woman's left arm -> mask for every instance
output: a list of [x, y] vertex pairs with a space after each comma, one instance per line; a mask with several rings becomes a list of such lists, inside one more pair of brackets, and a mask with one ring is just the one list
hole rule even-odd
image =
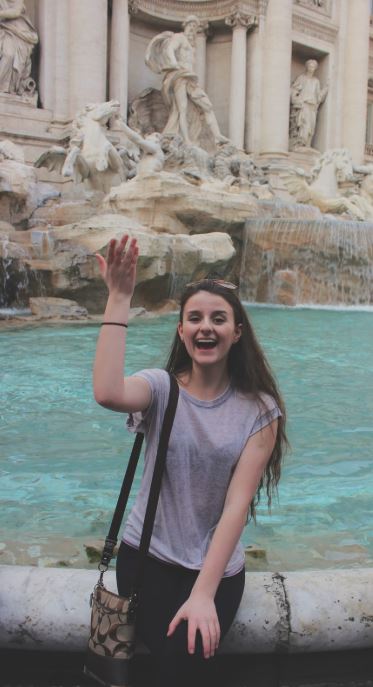
[[220, 629], [214, 601], [214, 598], [228, 562], [240, 537], [247, 520], [247, 515], [250, 504], [255, 494], [262, 475], [274, 448], [277, 430], [277, 419], [249, 438], [235, 469], [228, 489], [222, 514], [214, 533], [202, 568], [198, 576], [188, 599], [180, 608], [169, 625], [167, 636], [171, 635], [182, 620], [188, 621], [188, 652], [193, 654], [195, 649], [195, 641], [197, 629], [201, 633], [205, 658], [213, 656], [220, 639]]

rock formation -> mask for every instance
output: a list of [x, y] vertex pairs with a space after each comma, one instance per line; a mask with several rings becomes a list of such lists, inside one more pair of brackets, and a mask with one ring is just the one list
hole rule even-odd
[[48, 199], [60, 195], [51, 185], [39, 183], [36, 171], [31, 166], [26, 164], [22, 148], [9, 141], [1, 140], [0, 145], [0, 218], [15, 225], [21, 225], [27, 221], [35, 209], [44, 203]]
[[[44, 230], [35, 229], [22, 232], [22, 246], [18, 244], [19, 232], [9, 232], [0, 242], [0, 254], [6, 250], [7, 267], [10, 278], [18, 280], [23, 270], [27, 272], [29, 294], [40, 296], [40, 287], [52, 297], [72, 298], [93, 313], [103, 311], [107, 297], [94, 254], [100, 251], [105, 254], [109, 240], [113, 237], [118, 238], [126, 231], [137, 237], [140, 253], [134, 304], [154, 309], [168, 298], [177, 298], [186, 282], [200, 278], [213, 269], [225, 274], [230, 270], [235, 253], [232, 241], [226, 233], [212, 232], [204, 235], [168, 234], [159, 234], [140, 225], [136, 220], [120, 215], [107, 214], [93, 216], [78, 223]], [[31, 283], [30, 275], [36, 273], [39, 279]]]

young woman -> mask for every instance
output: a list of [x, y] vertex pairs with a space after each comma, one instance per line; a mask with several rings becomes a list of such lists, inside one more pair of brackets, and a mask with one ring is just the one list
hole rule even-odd
[[[233, 285], [217, 280], [205, 279], [187, 286], [182, 297], [179, 322], [166, 369], [175, 375], [181, 390], [169, 445], [165, 470], [137, 617], [137, 633], [157, 660], [159, 684], [163, 687], [188, 684], [193, 686], [211, 684], [215, 652], [234, 619], [244, 588], [244, 551], [239, 539], [249, 516], [254, 517], [261, 489], [265, 488], [269, 502], [278, 482], [285, 438], [284, 425], [285, 412], [275, 382]], [[139, 493], [125, 527], [117, 561], [117, 578], [119, 594], [128, 595], [131, 589], [147, 499], [163, 416], [169, 394], [169, 377], [164, 369], [145, 370], [123, 379], [127, 325], [131, 298], [134, 291], [138, 248], [135, 240], [124, 236], [119, 242], [111, 240], [106, 259], [97, 254], [101, 273], [109, 289], [109, 297], [98, 342], [94, 371], [95, 400], [106, 408], [129, 414], [128, 426], [134, 431], [144, 431], [146, 440], [145, 466]]]

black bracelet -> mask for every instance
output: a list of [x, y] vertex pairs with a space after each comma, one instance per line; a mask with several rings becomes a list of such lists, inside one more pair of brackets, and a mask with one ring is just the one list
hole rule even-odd
[[101, 325], [101, 326], [106, 325], [112, 325], [121, 326], [127, 328], [128, 328], [128, 324], [117, 322], [103, 322]]

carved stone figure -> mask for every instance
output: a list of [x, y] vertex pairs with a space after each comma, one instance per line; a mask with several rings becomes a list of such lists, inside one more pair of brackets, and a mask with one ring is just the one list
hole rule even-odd
[[73, 130], [68, 150], [58, 146], [54, 146], [49, 150], [41, 155], [35, 163], [36, 167], [45, 167], [50, 171], [57, 170], [64, 176], [71, 177], [77, 183], [86, 180], [92, 189], [108, 192], [110, 187], [136, 175], [136, 165], [134, 160], [125, 148], [121, 147], [116, 148], [109, 140], [107, 136], [108, 132], [107, 125], [111, 118], [118, 116], [120, 107], [118, 101], [109, 101], [103, 103], [87, 105], [76, 117], [72, 126]]
[[33, 95], [36, 85], [31, 76], [31, 56], [33, 48], [38, 42], [38, 34], [25, 13], [26, 12], [23, 0], [0, 0], [0, 92], [22, 95]]
[[[349, 200], [355, 205], [362, 214], [365, 221], [373, 221], [373, 164], [369, 163], [364, 165], [354, 165], [353, 169], [359, 176], [359, 184], [358, 193], [355, 193], [349, 196]], [[365, 175], [362, 177], [359, 175]]]
[[147, 135], [156, 131], [161, 132], [165, 127], [168, 120], [169, 112], [165, 104], [160, 90], [153, 88], [146, 88], [129, 103], [128, 125], [139, 132], [143, 135]]
[[254, 180], [258, 178], [258, 171], [251, 157], [238, 149], [237, 147], [230, 143], [220, 146], [213, 160], [213, 167], [214, 175], [228, 186], [236, 185], [243, 189], [251, 187]]
[[158, 132], [154, 132], [144, 137], [127, 126], [123, 120], [118, 120], [119, 125], [125, 133], [127, 137], [143, 151], [143, 155], [139, 160], [137, 164], [137, 176], [147, 176], [152, 174], [156, 174], [162, 170], [164, 165], [165, 157], [161, 144], [162, 135]]
[[184, 31], [179, 33], [167, 31], [155, 36], [147, 48], [145, 60], [150, 69], [155, 72], [163, 74], [162, 94], [167, 107], [169, 107], [169, 117], [163, 133], [181, 134], [185, 143], [189, 144], [193, 143], [202, 144], [204, 127], [215, 145], [228, 141], [221, 133], [209, 98], [198, 82], [198, 77], [194, 69], [196, 35], [200, 24], [199, 19], [193, 15], [189, 15], [183, 23]]
[[341, 149], [333, 149], [325, 152], [311, 171], [311, 184], [306, 180], [304, 171], [288, 172], [281, 175], [289, 192], [294, 195], [297, 202], [314, 205], [325, 213], [349, 213], [354, 219], [365, 220], [364, 213], [352, 199], [342, 195], [338, 187], [338, 183], [353, 179], [353, 166], [351, 156], [348, 149]]
[[317, 114], [320, 104], [325, 100], [328, 90], [328, 86], [321, 88], [319, 79], [313, 75], [318, 67], [318, 62], [314, 59], [308, 59], [305, 64], [305, 71], [296, 78], [292, 84], [291, 89], [290, 128], [290, 148], [293, 149], [299, 147], [311, 147], [312, 140], [315, 132]]

